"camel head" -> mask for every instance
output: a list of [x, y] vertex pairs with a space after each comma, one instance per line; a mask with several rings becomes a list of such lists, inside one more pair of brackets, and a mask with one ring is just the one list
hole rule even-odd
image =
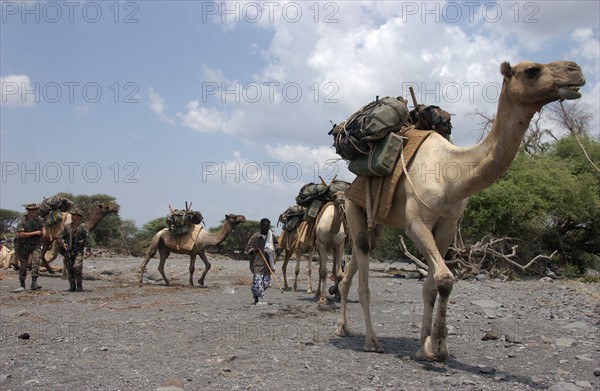
[[102, 204], [98, 204], [98, 207], [97, 212], [104, 216], [111, 214], [117, 214], [119, 210], [119, 208], [117, 205], [111, 204], [106, 205]]
[[503, 85], [503, 94], [507, 93], [512, 101], [528, 106], [537, 111], [543, 106], [553, 101], [579, 99], [581, 95], [578, 90], [586, 83], [580, 67], [575, 62], [567, 61], [561, 61], [542, 64], [525, 61], [513, 66], [506, 62], [502, 63], [500, 70], [504, 78]]
[[332, 195], [332, 199], [335, 207], [338, 212], [343, 213], [344, 209], [345, 201], [345, 192], [341, 191], [338, 191]]
[[225, 216], [225, 222], [227, 222], [232, 228], [242, 223], [246, 222], [246, 220], [245, 216], [241, 215], [232, 214], [228, 214], [226, 215]]

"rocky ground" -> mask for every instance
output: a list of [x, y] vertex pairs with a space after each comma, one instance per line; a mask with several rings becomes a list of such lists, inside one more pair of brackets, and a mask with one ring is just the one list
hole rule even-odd
[[[354, 336], [340, 338], [333, 334], [339, 304], [317, 305], [313, 296], [302, 292], [280, 292], [275, 285], [267, 292], [267, 305], [252, 306], [247, 262], [213, 257], [213, 267], [206, 278], [206, 287], [187, 288], [188, 259], [180, 257], [168, 259], [166, 269], [173, 285], [165, 287], [156, 271], [158, 260], [151, 260], [143, 286], [136, 285], [139, 258], [90, 258], [85, 261], [84, 293], [68, 293], [66, 280], [45, 274], [38, 279], [43, 289], [35, 292], [11, 293], [18, 284], [17, 271], [0, 269], [0, 388], [4, 390], [235, 390], [522, 390], [535, 389], [568, 390], [600, 390], [600, 285], [567, 281], [460, 281], [455, 284], [449, 308], [449, 344], [451, 355], [445, 365], [416, 361], [422, 310], [420, 295], [422, 283], [417, 279], [398, 278], [404, 273], [389, 273], [390, 264], [372, 263], [371, 294], [374, 324], [385, 352], [381, 354], [363, 352], [364, 334], [363, 314], [356, 294], [357, 278], [351, 288], [348, 321]], [[289, 278], [293, 277], [293, 267], [288, 268]]]

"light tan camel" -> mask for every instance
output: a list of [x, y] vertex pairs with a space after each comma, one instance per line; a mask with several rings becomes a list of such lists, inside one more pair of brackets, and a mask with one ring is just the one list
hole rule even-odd
[[280, 245], [285, 252], [284, 259], [282, 266], [282, 271], [284, 279], [284, 289], [288, 290], [290, 289], [287, 281], [287, 266], [292, 254], [295, 254], [296, 263], [295, 272], [294, 270], [295, 276], [293, 286], [293, 291], [297, 291], [298, 275], [299, 277], [302, 254], [308, 253], [307, 274], [307, 293], [312, 293], [313, 291], [311, 279], [312, 271], [312, 261], [316, 246], [304, 243], [300, 243], [298, 236], [303, 229], [302, 227], [309, 223], [302, 221], [291, 231], [287, 231], [285, 235], [280, 235]]
[[218, 245], [225, 240], [232, 231], [235, 226], [246, 221], [244, 215], [227, 214], [225, 218], [224, 222], [219, 231], [215, 233], [210, 233], [206, 230], [202, 229], [194, 241], [193, 249], [190, 251], [180, 248], [179, 250], [168, 246], [165, 241], [166, 236], [170, 234], [168, 228], [163, 229], [155, 234], [151, 241], [149, 250], [145, 258], [141, 264], [141, 269], [138, 283], [142, 284], [143, 275], [149, 261], [158, 251], [160, 257], [158, 269], [166, 285], [169, 286], [169, 281], [164, 272], [165, 261], [171, 252], [178, 254], [186, 254], [190, 256], [189, 277], [189, 285], [193, 287], [193, 278], [196, 257], [198, 254], [204, 263], [205, 269], [197, 283], [203, 287], [205, 277], [211, 267], [211, 265], [206, 256], [205, 252], [208, 247]]
[[[346, 216], [351, 237], [353, 241], [353, 257], [341, 283], [342, 298], [336, 331], [337, 336], [347, 334], [346, 309], [348, 293], [353, 275], [359, 270], [359, 300], [363, 309], [366, 327], [364, 351], [383, 352], [373, 328], [370, 313], [370, 292], [368, 284], [369, 255], [381, 233], [381, 225], [403, 228], [429, 264], [429, 272], [422, 290], [424, 306], [420, 344], [416, 357], [421, 360], [444, 361], [448, 358], [446, 315], [449, 297], [453, 287], [453, 275], [444, 263], [444, 256], [455, 235], [458, 220], [466, 207], [468, 197], [493, 184], [508, 168], [517, 153], [523, 136], [534, 114], [547, 104], [559, 100], [580, 98], [579, 88], [586, 83], [579, 66], [573, 62], [562, 61], [545, 64], [523, 62], [511, 67], [507, 62], [500, 66], [503, 82], [492, 130], [483, 141], [472, 147], [456, 147], [435, 133], [428, 137], [416, 153], [412, 162], [408, 167], [408, 181], [406, 176], [399, 182], [389, 216], [373, 230], [369, 232], [365, 210], [349, 200], [346, 201]], [[454, 170], [452, 174], [433, 176], [431, 170], [438, 169], [443, 173], [446, 168]], [[434, 320], [433, 313], [438, 293], [439, 300]]]
[[319, 281], [317, 293], [318, 298], [318, 304], [327, 304], [327, 294], [326, 283], [328, 275], [327, 267], [328, 259], [328, 251], [332, 251], [332, 274], [334, 281], [334, 285], [331, 293], [339, 295], [338, 286], [341, 279], [341, 261], [344, 253], [346, 234], [343, 222], [344, 218], [344, 209], [345, 197], [344, 193], [340, 191], [333, 195], [333, 202], [327, 203], [319, 214], [315, 230], [316, 242], [319, 255]]
[[[55, 273], [50, 266], [50, 263], [56, 259], [59, 253], [57, 247], [56, 240], [62, 228], [67, 224], [71, 222], [71, 215], [67, 212], [63, 212], [63, 219], [51, 226], [46, 228], [46, 234], [42, 239], [42, 247], [41, 252], [42, 266], [46, 267], [50, 273]], [[92, 215], [82, 223], [90, 232], [94, 230], [102, 220], [108, 215], [118, 213], [119, 207], [112, 204], [98, 204]]]

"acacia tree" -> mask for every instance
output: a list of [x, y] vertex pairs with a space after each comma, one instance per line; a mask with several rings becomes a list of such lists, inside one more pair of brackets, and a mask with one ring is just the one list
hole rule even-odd
[[0, 209], [0, 234], [5, 234], [12, 231], [16, 222], [25, 213], [12, 210], [4, 209]]
[[[578, 103], [570, 104], [559, 104], [550, 105], [533, 119], [523, 141], [521, 150], [506, 173], [494, 185], [471, 197], [464, 216], [462, 234], [468, 243], [475, 243], [487, 234], [492, 238], [506, 237], [519, 238], [521, 258], [525, 258], [541, 252], [551, 253], [558, 249], [559, 255], [556, 262], [563, 266], [570, 265], [582, 273], [600, 254], [600, 178], [598, 166], [600, 159], [600, 141], [588, 136], [592, 115], [588, 108]], [[481, 118], [484, 132], [494, 119], [479, 113], [474, 113]]]

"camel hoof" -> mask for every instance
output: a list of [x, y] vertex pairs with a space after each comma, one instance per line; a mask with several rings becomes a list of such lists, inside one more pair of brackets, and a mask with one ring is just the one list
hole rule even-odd
[[334, 333], [335, 333], [336, 336], [342, 337], [346, 336], [350, 336], [351, 334], [346, 326], [338, 324]]
[[438, 362], [445, 362], [448, 356], [448, 351], [447, 346], [445, 341], [441, 341], [436, 352], [432, 345], [432, 337], [427, 337], [424, 344], [419, 350], [416, 355], [417, 360], [423, 361]]
[[312, 294], [314, 291], [313, 290], [309, 288], [310, 289], [307, 289], [306, 293], [308, 294]]
[[199, 286], [203, 287], [204, 285], [204, 281], [198, 280], [198, 282]]
[[366, 352], [383, 353], [384, 351], [383, 349], [376, 340], [374, 341], [371, 340], [366, 342], [364, 348], [362, 349]]
[[320, 297], [317, 302], [318, 305], [327, 305], [328, 303], [328, 302], [327, 298], [321, 297]]

